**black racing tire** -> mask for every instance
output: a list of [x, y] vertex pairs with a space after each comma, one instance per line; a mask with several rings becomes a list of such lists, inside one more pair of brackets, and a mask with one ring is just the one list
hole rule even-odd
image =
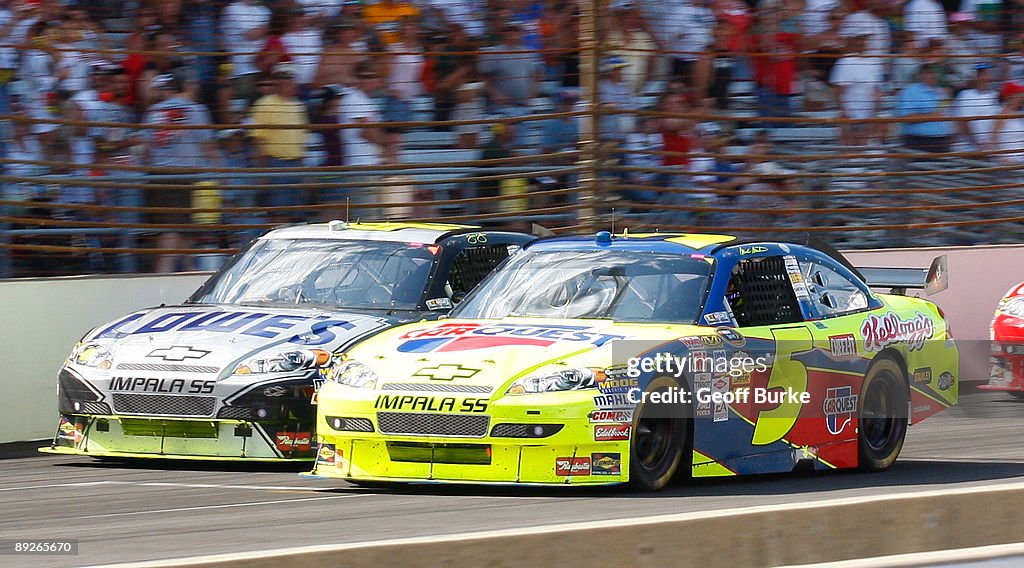
[[[692, 415], [690, 404], [648, 403], [642, 400], [635, 408], [632, 435], [630, 439], [629, 486], [634, 491], [650, 492], [662, 489], [674, 479], [689, 471], [690, 463], [689, 449], [691, 444]], [[650, 381], [645, 393], [672, 391], [678, 393], [682, 392], [678, 381], [670, 377], [661, 377]]]
[[1013, 397], [1020, 400], [1024, 400], [1024, 391], [1006, 391]]
[[890, 357], [882, 356], [873, 361], [864, 379], [858, 401], [858, 423], [859, 469], [868, 472], [875, 472], [887, 470], [896, 460], [903, 446], [908, 426], [908, 400], [909, 394], [904, 372], [900, 365]]

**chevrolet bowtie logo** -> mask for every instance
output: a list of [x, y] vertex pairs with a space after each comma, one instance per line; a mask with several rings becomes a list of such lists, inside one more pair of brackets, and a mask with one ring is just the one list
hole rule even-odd
[[430, 368], [424, 368], [415, 373], [413, 377], [426, 377], [433, 380], [452, 380], [458, 378], [471, 378], [481, 370], [477, 369], [465, 368], [460, 365], [450, 364], [445, 364]]
[[189, 359], [199, 359], [210, 353], [210, 351], [195, 349], [189, 346], [173, 346], [173, 347], [157, 349], [148, 354], [147, 357], [156, 357], [161, 358], [166, 361], [183, 361]]

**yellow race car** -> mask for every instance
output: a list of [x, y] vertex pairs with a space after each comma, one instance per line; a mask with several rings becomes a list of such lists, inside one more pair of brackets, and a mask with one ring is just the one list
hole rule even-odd
[[[310, 475], [362, 482], [421, 481], [583, 485], [627, 483], [640, 490], [657, 490], [677, 476], [719, 476], [790, 471], [797, 467], [887, 469], [899, 454], [908, 426], [956, 403], [958, 356], [941, 311], [931, 301], [899, 295], [908, 288], [925, 288], [927, 270], [910, 269], [856, 269], [832, 249], [778, 241], [746, 242], [724, 235], [654, 234], [613, 236], [605, 231], [593, 236], [539, 239], [511, 257], [445, 319], [392, 328], [338, 356], [326, 371], [317, 409], [318, 458]], [[870, 288], [885, 286], [897, 294], [876, 294]]]

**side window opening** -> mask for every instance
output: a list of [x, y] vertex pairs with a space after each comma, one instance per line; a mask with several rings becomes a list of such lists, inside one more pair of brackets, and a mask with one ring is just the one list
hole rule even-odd
[[868, 307], [868, 299], [866, 295], [859, 287], [827, 265], [807, 260], [798, 261], [812, 301], [821, 317], [825, 318], [839, 316], [864, 310]]
[[775, 256], [741, 260], [734, 266], [726, 294], [726, 299], [739, 326], [743, 327], [793, 323], [802, 321], [803, 317], [782, 257]]
[[448, 279], [453, 299], [461, 299], [510, 255], [509, 245], [495, 245], [479, 246], [467, 248], [458, 254], [453, 263]]

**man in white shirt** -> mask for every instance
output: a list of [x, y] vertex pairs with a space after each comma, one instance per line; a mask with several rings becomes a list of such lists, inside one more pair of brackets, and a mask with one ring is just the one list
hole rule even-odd
[[255, 81], [258, 71], [254, 63], [256, 55], [248, 55], [244, 53], [255, 54], [262, 50], [266, 42], [271, 13], [268, 8], [255, 0], [239, 0], [225, 7], [220, 19], [223, 50], [239, 54], [231, 56], [232, 69], [231, 76], [236, 98], [252, 99], [255, 92]]
[[320, 59], [320, 53], [323, 48], [323, 31], [315, 25], [312, 11], [308, 8], [296, 7], [293, 12], [289, 24], [288, 31], [281, 37], [281, 41], [290, 57], [295, 74], [294, 78], [300, 90], [300, 98], [307, 98], [309, 88], [314, 79]]
[[[881, 87], [884, 77], [880, 58], [865, 56], [868, 33], [850, 37], [847, 48], [850, 54], [839, 59], [831, 71], [829, 82], [839, 89], [839, 100], [843, 118], [854, 119], [876, 118], [881, 94]], [[851, 144], [850, 125], [844, 124], [841, 128], [842, 143]]]
[[945, 39], [948, 35], [946, 16], [944, 9], [936, 0], [911, 0], [904, 6], [904, 14], [903, 29], [914, 36], [915, 47], [923, 47], [929, 39], [934, 38]]
[[979, 64], [975, 67], [976, 75], [974, 87], [960, 92], [954, 101], [952, 109], [952, 116], [959, 117], [975, 117], [974, 120], [957, 122], [957, 129], [965, 141], [975, 150], [986, 150], [994, 148], [992, 135], [995, 119], [983, 118], [1000, 114], [1002, 109], [998, 91], [992, 88], [991, 81], [992, 66], [985, 64]]
[[439, 16], [441, 20], [448, 24], [456, 24], [462, 27], [470, 37], [482, 37], [486, 31], [483, 21], [483, 17], [486, 12], [486, 2], [482, 0], [414, 0], [414, 4], [418, 6], [424, 13], [432, 13]]
[[[383, 161], [384, 146], [388, 143], [388, 136], [384, 129], [373, 125], [382, 121], [382, 114], [379, 104], [371, 97], [383, 88], [383, 81], [374, 68], [369, 63], [361, 63], [356, 69], [355, 86], [344, 94], [341, 106], [342, 110], [341, 122], [348, 124], [364, 124], [362, 128], [347, 128], [342, 131], [344, 162], [346, 166], [380, 166]], [[378, 203], [378, 190], [372, 187], [362, 188], [356, 187], [351, 190], [352, 204], [371, 205]], [[357, 210], [352, 216], [369, 220], [375, 217], [376, 210], [364, 207]], [[350, 176], [346, 181], [359, 182], [371, 181], [375, 176], [367, 175]]]
[[673, 55], [672, 75], [682, 79], [689, 86], [693, 86], [692, 74], [694, 65], [699, 58], [701, 53], [707, 51], [714, 39], [714, 30], [716, 26], [716, 18], [709, 6], [710, 2], [706, 0], [694, 0], [678, 7], [670, 16], [674, 28], [670, 37], [671, 43], [667, 46], [669, 50], [685, 52]]

